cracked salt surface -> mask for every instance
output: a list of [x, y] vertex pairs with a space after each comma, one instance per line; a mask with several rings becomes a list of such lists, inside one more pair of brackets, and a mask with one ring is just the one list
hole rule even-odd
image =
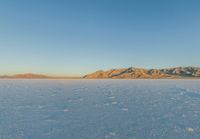
[[69, 111], [69, 109], [65, 109], [62, 111], [67, 112]]
[[122, 108], [122, 111], [128, 111], [128, 108]]
[[200, 139], [200, 80], [0, 80], [0, 139], [42, 139], [46, 138], [51, 139], [56, 139], [60, 138], [65, 139], [141, 139]]

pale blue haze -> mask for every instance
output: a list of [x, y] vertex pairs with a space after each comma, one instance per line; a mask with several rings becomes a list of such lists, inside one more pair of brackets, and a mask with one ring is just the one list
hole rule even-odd
[[200, 1], [196, 0], [27, 0], [0, 0], [0, 74], [9, 74], [29, 72], [50, 74], [55, 75], [83, 75], [99, 69], [105, 69], [127, 67], [131, 66], [149, 68], [154, 68], [178, 66], [200, 66]]

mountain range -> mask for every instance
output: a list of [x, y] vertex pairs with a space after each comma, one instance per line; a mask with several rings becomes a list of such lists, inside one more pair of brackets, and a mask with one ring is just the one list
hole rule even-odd
[[0, 78], [17, 79], [110, 79], [108, 78], [113, 79], [168, 79], [187, 78], [200, 78], [200, 68], [196, 67], [177, 67], [173, 68], [153, 69], [148, 69], [131, 67], [129, 68], [113, 69], [105, 71], [101, 70], [95, 72], [90, 74], [88, 74], [82, 77], [59, 77], [51, 76], [40, 74], [27, 73], [23, 74], [18, 74], [10, 76], [4, 75], [5, 76], [0, 76]]
[[196, 67], [177, 67], [173, 68], [155, 69], [147, 69], [131, 67], [130, 68], [114, 69], [109, 70], [105, 71], [102, 70], [94, 72], [94, 73], [86, 75], [82, 78], [91, 79], [107, 78], [118, 79], [153, 79], [174, 78], [196, 78], [200, 77], [200, 68]]

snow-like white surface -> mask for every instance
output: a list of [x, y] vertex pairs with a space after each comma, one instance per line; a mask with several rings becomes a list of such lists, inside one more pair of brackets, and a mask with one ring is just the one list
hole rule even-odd
[[200, 80], [0, 80], [0, 139], [200, 139]]

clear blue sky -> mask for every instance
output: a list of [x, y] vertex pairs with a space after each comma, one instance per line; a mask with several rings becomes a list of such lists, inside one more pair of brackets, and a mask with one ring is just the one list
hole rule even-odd
[[133, 67], [156, 68], [179, 66], [200, 66], [200, 0], [0, 0], [0, 74], [11, 74], [28, 72], [49, 74], [56, 75], [83, 75], [101, 69], [117, 68], [135, 66]]

